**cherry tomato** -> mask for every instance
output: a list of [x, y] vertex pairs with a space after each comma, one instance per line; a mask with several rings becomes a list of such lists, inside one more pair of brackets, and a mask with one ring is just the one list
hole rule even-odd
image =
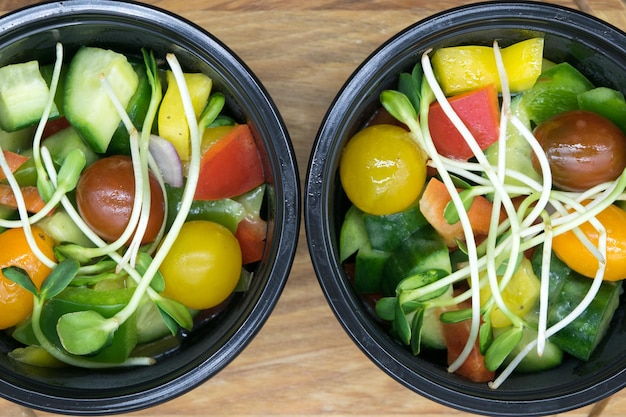
[[[596, 217], [606, 230], [607, 236], [607, 259], [604, 280], [611, 281], [621, 280], [626, 278], [626, 235], [626, 212], [615, 205], [611, 205]], [[598, 261], [593, 255], [571, 231], [570, 231], [557, 236], [553, 240], [553, 250], [560, 259], [573, 270], [585, 276], [593, 278], [598, 267]], [[598, 242], [598, 234], [595, 228], [588, 222], [580, 226], [581, 231], [595, 246]]]
[[185, 222], [174, 243], [161, 265], [160, 269], [165, 281], [165, 289], [162, 294], [175, 300], [190, 308], [201, 310], [216, 306], [225, 300], [230, 295], [237, 285], [241, 273], [242, 263], [242, 256], [239, 244], [235, 237], [228, 229], [217, 223], [201, 220]]
[[[16, 228], [7, 230], [0, 234], [0, 268], [15, 266], [21, 268], [26, 271], [33, 282], [38, 288], [52, 270], [40, 261], [31, 249], [22, 228]], [[16, 283], [8, 279], [0, 271], [0, 329], [6, 329], [19, 323], [31, 314], [33, 306], [33, 295]], [[53, 246], [54, 242], [39, 226], [32, 226], [32, 232], [37, 245], [48, 258], [54, 260]]]
[[[570, 191], [583, 191], [603, 182], [614, 180], [621, 174], [626, 167], [626, 136], [617, 126], [604, 117], [589, 111], [576, 110], [562, 113], [547, 120], [536, 127], [534, 134], [546, 153], [553, 176], [553, 183], [557, 188]], [[540, 173], [540, 168], [535, 156], [533, 154], [533, 166]]]
[[360, 131], [350, 139], [343, 152], [340, 163], [340, 177], [343, 188], [351, 202], [364, 212], [377, 215], [390, 214], [404, 210], [415, 201], [420, 194], [426, 180], [426, 159], [424, 154], [405, 129], [393, 125], [383, 124], [370, 126]]
[[[116, 155], [100, 159], [85, 169], [76, 187], [76, 199], [79, 212], [87, 224], [104, 240], [111, 242], [120, 237], [127, 225], [131, 215], [135, 192], [135, 180], [131, 158], [127, 156]], [[151, 206], [148, 224], [142, 243], [150, 242], [155, 239], [164, 220], [165, 204], [163, 193], [154, 174], [150, 173]]]

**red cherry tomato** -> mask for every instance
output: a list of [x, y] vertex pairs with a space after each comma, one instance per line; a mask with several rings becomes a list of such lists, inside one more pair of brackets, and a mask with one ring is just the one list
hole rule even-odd
[[[76, 199], [79, 212], [87, 224], [104, 240], [111, 242], [120, 237], [129, 222], [135, 195], [135, 182], [132, 161], [130, 157], [119, 155], [99, 159], [84, 171], [77, 185], [76, 192]], [[165, 203], [163, 194], [159, 184], [154, 174], [150, 173], [149, 177], [150, 183], [151, 206], [148, 224], [142, 243], [152, 242], [156, 237], [164, 220]]]

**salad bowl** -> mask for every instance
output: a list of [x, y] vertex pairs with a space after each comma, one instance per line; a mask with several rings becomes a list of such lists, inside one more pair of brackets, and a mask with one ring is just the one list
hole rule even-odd
[[249, 282], [246, 288], [233, 294], [224, 308], [209, 313], [189, 331], [180, 333], [162, 346], [156, 346], [156, 362], [150, 366], [126, 367], [111, 369], [89, 369], [78, 367], [44, 368], [17, 363], [7, 354], [19, 345], [6, 332], [0, 333], [0, 396], [23, 406], [60, 414], [94, 415], [117, 414], [150, 407], [179, 396], [211, 378], [233, 360], [251, 341], [270, 315], [283, 289], [294, 258], [300, 220], [299, 183], [295, 158], [288, 133], [277, 109], [261, 83], [241, 59], [211, 34], [193, 23], [162, 9], [133, 2], [94, 0], [95, 1], [48, 2], [15, 11], [0, 18], [0, 66], [35, 59], [45, 63], [54, 63], [55, 44], [61, 43], [69, 57], [83, 46], [109, 48], [121, 53], [141, 57], [141, 48], [153, 51], [160, 66], [165, 65], [165, 55], [173, 52], [184, 71], [204, 74], [212, 79], [214, 90], [224, 96], [224, 112], [238, 123], [248, 125], [258, 147], [262, 169], [265, 175], [265, 193], [260, 211], [267, 223], [267, 233], [261, 259], [251, 264]]
[[608, 333], [588, 362], [566, 356], [559, 366], [537, 373], [514, 373], [496, 389], [448, 372], [445, 355], [426, 350], [416, 355], [390, 332], [389, 324], [377, 316], [370, 298], [358, 292], [353, 283], [353, 272], [345, 267], [340, 252], [340, 237], [343, 222], [351, 205], [340, 179], [340, 162], [348, 141], [368, 124], [381, 107], [381, 92], [397, 88], [400, 73], [410, 73], [426, 51], [462, 45], [492, 46], [495, 39], [503, 47], [531, 38], [543, 38], [545, 58], [555, 63], [568, 62], [594, 83], [622, 92], [626, 92], [626, 35], [623, 31], [584, 13], [560, 6], [534, 2], [486, 2], [459, 7], [436, 14], [412, 25], [391, 38], [370, 55], [354, 72], [339, 91], [321, 123], [309, 161], [305, 191], [305, 224], [310, 255], [321, 287], [337, 319], [354, 342], [372, 362], [398, 382], [420, 395], [455, 409], [478, 414], [505, 416], [525, 416], [554, 414], [578, 408], [603, 399], [622, 389], [626, 384], [626, 360], [624, 322], [625, 305], [623, 299], [612, 320]]

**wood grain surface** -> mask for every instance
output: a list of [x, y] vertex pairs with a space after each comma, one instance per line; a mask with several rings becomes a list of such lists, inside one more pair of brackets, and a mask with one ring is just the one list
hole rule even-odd
[[[302, 227], [298, 250], [290, 277], [280, 300], [269, 320], [251, 344], [221, 373], [185, 395], [158, 406], [128, 414], [132, 416], [186, 417], [203, 415], [228, 416], [415, 416], [462, 416], [468, 414], [453, 410], [421, 397], [394, 381], [375, 366], [351, 341], [333, 315], [320, 289], [311, 264]], [[309, 155], [318, 126], [337, 91], [352, 72], [377, 46], [405, 27], [438, 11], [465, 3], [452, 0], [264, 0], [154, 0], [149, 3], [181, 15], [203, 27], [223, 41], [250, 66], [271, 94], [287, 124], [298, 159], [300, 176], [303, 184]], [[620, 0], [566, 0], [554, 2], [593, 14], [621, 28], [626, 29], [626, 5]], [[626, 412], [626, 391], [604, 402], [566, 413], [561, 416], [623, 416]], [[0, 400], [0, 417], [47, 416], [52, 414], [26, 409], [5, 400]], [[34, 2], [22, 0], [0, 0], [0, 14]]]

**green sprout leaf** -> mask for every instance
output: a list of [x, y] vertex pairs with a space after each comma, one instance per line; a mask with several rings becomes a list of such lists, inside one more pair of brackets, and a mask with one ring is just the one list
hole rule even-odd
[[380, 101], [384, 108], [396, 119], [410, 126], [417, 120], [417, 113], [411, 102], [404, 93], [393, 90], [385, 90], [380, 95]]
[[89, 355], [94, 354], [110, 344], [114, 334], [118, 327], [117, 321], [107, 319], [98, 313], [92, 310], [86, 310], [62, 315], [57, 323], [57, 332], [63, 347], [71, 354], [80, 355]]
[[461, 322], [472, 318], [472, 311], [471, 307], [466, 309], [456, 310], [443, 312], [440, 316], [440, 320], [445, 323], [452, 324]]
[[[144, 252], [140, 252], [138, 256], [136, 264], [136, 268], [139, 274], [143, 275], [145, 273], [153, 259], [149, 254]], [[150, 284], [151, 288], [160, 294], [165, 288], [165, 280], [159, 270], [154, 275]]]
[[208, 102], [199, 119], [199, 126], [205, 128], [211, 125], [219, 115], [223, 108], [225, 103], [225, 96], [221, 93], [213, 93], [210, 97]]
[[74, 189], [86, 164], [86, 158], [84, 153], [82, 150], [75, 148], [68, 153], [64, 159], [59, 171], [57, 188], [65, 193]]
[[184, 305], [174, 300], [166, 298], [160, 298], [155, 301], [158, 308], [166, 323], [174, 335], [178, 329], [175, 325], [170, 327], [170, 324], [175, 324], [188, 330], [191, 330], [193, 326], [193, 320], [190, 312]]
[[481, 354], [485, 354], [491, 344], [493, 340], [492, 324], [490, 311], [483, 315], [483, 322], [479, 330], [479, 345]]
[[393, 323], [399, 339], [401, 341], [406, 345], [410, 345], [411, 335], [411, 325], [408, 320], [404, 312], [400, 303], [396, 303], [396, 310]]
[[37, 288], [25, 270], [19, 267], [11, 266], [2, 269], [3, 275], [8, 279], [16, 283], [29, 292], [35, 296], [39, 296], [39, 292]]
[[419, 111], [421, 98], [420, 96], [423, 71], [421, 66], [418, 62], [414, 67], [411, 73], [401, 73], [399, 77], [398, 90], [402, 93], [406, 95], [416, 111]]
[[396, 307], [397, 301], [396, 297], [384, 297], [379, 299], [375, 306], [375, 310], [377, 314], [381, 319], [389, 321], [393, 321], [395, 317]]
[[[457, 223], [460, 219], [459, 214], [457, 208], [451, 200], [444, 209], [444, 218], [448, 224], [452, 224]], [[471, 189], [460, 191], [459, 195], [462, 201], [463, 207], [466, 212], [469, 211], [475, 197], [475, 196]]]
[[43, 282], [40, 290], [41, 298], [44, 300], [53, 298], [66, 288], [76, 275], [80, 266], [78, 262], [73, 259], [69, 258], [57, 264]]
[[421, 339], [425, 310], [423, 306], [416, 310], [412, 320], [412, 334], [410, 346], [413, 354], [416, 355], [420, 354]]
[[485, 353], [485, 367], [491, 371], [494, 371], [503, 363], [506, 358], [521, 341], [523, 333], [523, 327], [513, 327], [506, 331], [493, 340], [490, 346]]

